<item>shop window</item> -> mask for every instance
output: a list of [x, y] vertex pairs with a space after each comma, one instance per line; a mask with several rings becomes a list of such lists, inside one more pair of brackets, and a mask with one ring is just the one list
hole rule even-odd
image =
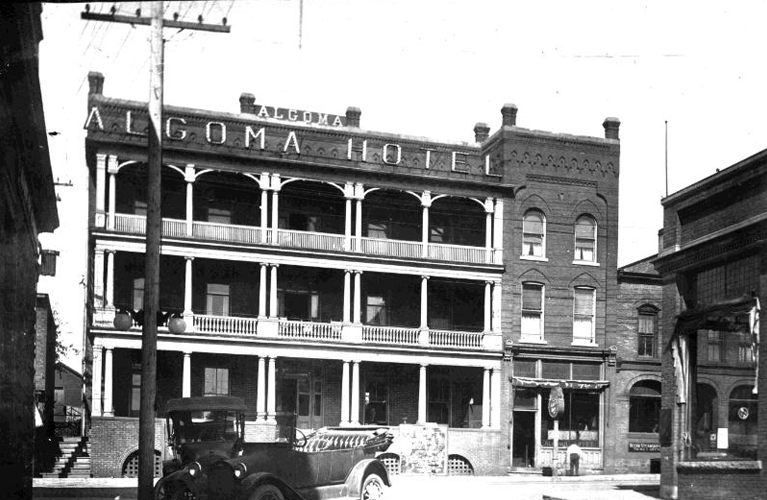
[[[731, 392], [728, 407], [728, 426], [727, 431], [728, 450], [731, 455], [742, 458], [756, 459], [757, 443], [758, 406], [757, 395], [753, 393], [751, 384], [737, 387]], [[719, 432], [717, 438], [721, 440], [723, 433]], [[722, 443], [718, 443], [718, 448], [722, 448]]]
[[661, 403], [661, 383], [657, 381], [652, 381], [648, 380], [638, 382], [630, 389], [629, 396], [629, 432], [652, 433], [657, 433], [658, 429]]
[[216, 316], [229, 316], [229, 308], [230, 296], [229, 285], [225, 284], [207, 284], [206, 307], [206, 314]]
[[637, 330], [638, 336], [638, 349], [637, 353], [639, 356], [652, 357], [657, 357], [657, 335], [658, 311], [655, 307], [648, 305], [644, 305], [638, 309], [638, 326]]
[[[564, 393], [565, 401], [565, 412], [559, 419], [559, 447], [566, 447], [572, 442], [578, 439], [581, 447], [599, 447], [599, 412], [601, 395], [597, 392], [585, 390], [565, 389]], [[541, 412], [542, 422], [541, 445], [546, 446], [553, 446], [554, 430], [554, 421], [546, 410]], [[542, 393], [543, 401], [548, 401], [551, 392], [547, 390]]]
[[591, 216], [583, 215], [576, 220], [575, 227], [575, 253], [574, 257], [575, 261], [596, 262], [596, 241], [597, 227], [596, 222]]
[[535, 283], [523, 283], [522, 288], [522, 306], [521, 329], [521, 336], [522, 340], [542, 340], [544, 335], [543, 329], [544, 299], [544, 289], [543, 285]]
[[595, 289], [591, 288], [583, 288], [579, 287], [574, 289], [574, 308], [573, 339], [573, 343], [594, 343], [594, 322], [595, 300]]
[[229, 395], [229, 368], [205, 367], [204, 374], [205, 374], [204, 387], [204, 396]]
[[698, 383], [696, 389], [694, 431], [692, 434], [693, 446], [698, 453], [703, 452], [716, 452], [716, 441], [717, 429], [719, 426], [717, 410], [718, 404], [718, 398], [715, 390], [711, 385]]
[[519, 359], [514, 361], [513, 366], [513, 370], [514, 376], [525, 377], [537, 377], [536, 369], [537, 363], [535, 360], [529, 360]]
[[539, 211], [535, 210], [531, 210], [525, 213], [523, 220], [523, 242], [522, 257], [537, 257], [541, 258], [545, 256], [545, 220], [544, 215]]

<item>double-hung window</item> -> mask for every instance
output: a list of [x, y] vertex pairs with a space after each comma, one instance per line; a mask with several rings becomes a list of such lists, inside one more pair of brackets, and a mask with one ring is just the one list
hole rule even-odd
[[229, 368], [205, 367], [204, 374], [204, 396], [229, 395], [230, 391], [229, 376]]
[[574, 308], [573, 339], [573, 343], [594, 343], [595, 320], [595, 289], [584, 287], [577, 287], [574, 291]]
[[638, 309], [638, 349], [637, 353], [639, 356], [652, 357], [656, 357], [657, 329], [658, 312], [656, 308], [646, 304]]
[[542, 284], [534, 283], [522, 283], [522, 304], [521, 337], [522, 340], [543, 340], [543, 331], [544, 303], [543, 299], [544, 295], [544, 288]]
[[591, 217], [587, 215], [582, 215], [576, 220], [575, 227], [575, 249], [574, 260], [584, 262], [596, 262], [596, 232], [597, 226], [595, 220]]
[[525, 213], [523, 220], [523, 243], [522, 256], [525, 257], [541, 258], [545, 257], [545, 219], [542, 213], [536, 210], [531, 210]]

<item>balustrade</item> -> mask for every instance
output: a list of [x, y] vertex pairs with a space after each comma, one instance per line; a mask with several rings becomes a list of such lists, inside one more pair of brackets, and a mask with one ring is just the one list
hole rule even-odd
[[256, 335], [258, 322], [256, 318], [250, 317], [243, 317], [221, 316], [195, 314], [193, 319], [194, 331], [198, 333], [211, 333], [243, 335]]
[[279, 229], [276, 236], [273, 240], [273, 243], [279, 246], [319, 250], [341, 251], [344, 250], [344, 235], [291, 230]]
[[444, 330], [429, 330], [429, 345], [437, 347], [472, 348], [482, 348], [482, 344], [483, 334], [476, 332], [468, 332]]
[[325, 323], [305, 321], [279, 320], [278, 337], [301, 339], [326, 340], [341, 340], [341, 323]]
[[363, 325], [362, 330], [362, 338], [363, 342], [391, 344], [404, 345], [418, 345], [419, 337], [419, 328], [413, 328]]

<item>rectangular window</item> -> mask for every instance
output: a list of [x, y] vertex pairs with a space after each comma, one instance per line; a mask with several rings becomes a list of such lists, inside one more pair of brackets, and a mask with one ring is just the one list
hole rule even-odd
[[133, 280], [133, 293], [132, 291], [133, 309], [136, 311], [143, 309], [144, 291], [144, 278], [138, 278]]
[[140, 411], [140, 404], [141, 382], [141, 373], [133, 373], [131, 380], [130, 412], [130, 416], [137, 416]]
[[522, 284], [522, 306], [521, 329], [521, 336], [522, 340], [543, 340], [543, 286], [539, 284], [527, 283]]
[[231, 210], [220, 208], [208, 207], [208, 222], [222, 224], [231, 224]]
[[429, 422], [433, 422], [441, 424], [449, 424], [450, 387], [450, 379], [433, 377], [429, 380], [428, 389], [428, 413], [427, 418]]
[[205, 367], [204, 396], [229, 395], [229, 369], [225, 368]]
[[223, 284], [207, 284], [206, 309], [206, 314], [217, 316], [229, 316], [230, 312], [229, 308], [230, 296], [229, 285]]
[[364, 423], [372, 425], [388, 425], [388, 384], [386, 379], [382, 377], [380, 378], [375, 378], [367, 382], [365, 394], [365, 398]]
[[656, 357], [655, 350], [657, 322], [657, 313], [647, 313], [640, 311], [638, 318], [638, 356]]
[[[580, 390], [572, 390], [566, 389], [564, 393], [565, 403], [565, 412], [559, 419], [559, 449], [566, 448], [572, 441], [579, 440], [580, 447], [599, 447], [599, 425], [600, 393]], [[553, 446], [554, 430], [554, 422], [547, 411], [541, 411], [542, 420], [541, 445], [549, 447]], [[547, 404], [550, 395], [547, 390], [543, 394], [543, 406]]]
[[577, 343], [594, 343], [594, 320], [595, 298], [595, 290], [588, 288], [576, 288], [574, 291], [574, 312], [573, 341]]
[[721, 354], [722, 355], [723, 338], [720, 331], [708, 330], [706, 335], [707, 341], [707, 357], [708, 361], [717, 362], [722, 362]]
[[385, 299], [381, 296], [367, 296], [366, 313], [366, 324], [373, 325], [388, 325], [388, 319]]

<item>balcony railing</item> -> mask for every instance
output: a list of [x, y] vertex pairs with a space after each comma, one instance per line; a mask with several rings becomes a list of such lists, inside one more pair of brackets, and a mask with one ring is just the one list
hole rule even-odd
[[464, 348], [482, 348], [483, 333], [474, 332], [454, 331], [446, 330], [429, 330], [429, 345], [437, 347]]
[[[256, 244], [268, 243], [282, 247], [329, 251], [358, 251], [362, 254], [400, 258], [425, 258], [441, 261], [477, 264], [500, 262], [500, 256], [493, 255], [498, 251], [490, 251], [484, 247], [478, 247], [437, 243], [427, 243], [426, 253], [422, 242], [362, 237], [358, 239], [354, 237], [349, 238], [349, 249], [345, 243], [347, 236], [340, 234], [311, 232], [282, 229], [267, 231], [269, 238], [265, 238], [260, 227], [252, 226], [193, 221], [191, 237], [208, 241]], [[114, 231], [133, 234], [146, 234], [146, 221], [144, 216], [128, 214], [114, 214]], [[186, 220], [163, 219], [163, 237], [189, 237]]]
[[419, 341], [419, 328], [392, 327], [388, 326], [374, 326], [364, 325], [362, 328], [362, 338], [364, 342], [379, 344], [414, 345], [418, 345]]
[[306, 321], [280, 320], [278, 330], [278, 337], [300, 339], [325, 340], [342, 340], [342, 327], [341, 323], [331, 322], [333, 323], [325, 323]]
[[257, 330], [258, 322], [256, 318], [206, 315], [194, 314], [193, 320], [194, 332], [202, 333], [221, 334], [227, 334], [253, 336], [257, 335]]

